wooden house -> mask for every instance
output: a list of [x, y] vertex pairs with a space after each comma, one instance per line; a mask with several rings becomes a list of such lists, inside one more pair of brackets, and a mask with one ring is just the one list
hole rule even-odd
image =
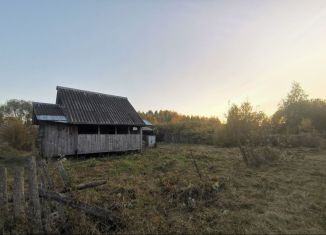
[[63, 87], [57, 87], [56, 104], [39, 103], [33, 102], [33, 123], [39, 126], [39, 142], [40, 152], [43, 157], [50, 157], [64, 155], [70, 155], [126, 151], [137, 150], [142, 151], [142, 133], [141, 129], [145, 124], [126, 97], [122, 97], [75, 89]]

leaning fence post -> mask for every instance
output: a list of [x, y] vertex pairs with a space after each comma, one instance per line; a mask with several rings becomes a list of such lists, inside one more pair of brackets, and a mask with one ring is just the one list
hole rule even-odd
[[58, 168], [60, 176], [64, 184], [64, 188], [67, 190], [70, 190], [71, 188], [71, 180], [65, 169], [61, 160], [60, 159], [57, 163]]
[[30, 210], [30, 217], [33, 225], [32, 229], [32, 233], [42, 233], [41, 209], [39, 195], [36, 164], [35, 157], [31, 157], [28, 161], [28, 176], [29, 190]]
[[24, 216], [25, 207], [24, 192], [24, 168], [22, 167], [15, 167], [14, 170], [14, 176], [13, 193], [13, 197], [14, 217], [16, 218], [23, 218]]
[[0, 167], [0, 213], [0, 233], [2, 233], [4, 226], [5, 221], [8, 214], [8, 205], [7, 186], [7, 169], [4, 167]]

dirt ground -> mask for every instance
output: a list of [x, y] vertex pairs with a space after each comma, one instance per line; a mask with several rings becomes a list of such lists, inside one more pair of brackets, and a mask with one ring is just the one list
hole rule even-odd
[[68, 218], [70, 225], [67, 231], [77, 233], [205, 233], [216, 233], [277, 234], [281, 233], [292, 234], [326, 234], [326, 151], [310, 149], [287, 149], [279, 161], [256, 168], [247, 168], [242, 160], [238, 149], [228, 148], [216, 148], [211, 146], [195, 145], [175, 145], [159, 144], [156, 149], [149, 149], [141, 153], [108, 156], [97, 158], [74, 160], [68, 160], [64, 163], [75, 184], [87, 182], [99, 179], [109, 179], [107, 184], [96, 188], [75, 192], [73, 196], [84, 202], [97, 205], [111, 210], [122, 220], [122, 224], [114, 230], [89, 218], [78, 211], [70, 210]]

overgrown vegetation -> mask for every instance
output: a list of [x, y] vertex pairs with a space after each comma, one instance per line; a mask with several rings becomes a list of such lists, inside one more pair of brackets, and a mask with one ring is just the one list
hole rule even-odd
[[[261, 111], [255, 111], [249, 102], [245, 102], [239, 105], [234, 104], [230, 108], [226, 116], [226, 122], [222, 123], [218, 118], [206, 118], [195, 116], [188, 116], [169, 111], [149, 111], [145, 113], [139, 113], [143, 118], [148, 120], [156, 126], [159, 140], [171, 143], [182, 143], [207, 144], [221, 146], [237, 146], [245, 144], [258, 145], [267, 144], [295, 146], [312, 146], [319, 147], [326, 132], [326, 101], [319, 99], [309, 99], [308, 96], [297, 82], [293, 82], [291, 90], [285, 99], [282, 100], [277, 111], [270, 117]], [[304, 140], [308, 137], [308, 141]]]
[[[326, 185], [325, 181], [326, 153], [310, 149], [285, 149], [281, 158], [276, 161], [270, 161], [258, 168], [248, 168], [242, 160], [238, 148], [219, 148], [211, 146], [195, 145], [159, 144], [157, 149], [148, 150], [141, 154], [132, 154], [85, 160], [69, 160], [65, 162], [65, 166], [73, 177], [74, 184], [107, 178], [109, 184], [93, 189], [77, 192], [73, 195], [78, 199], [91, 204], [96, 204], [115, 211], [122, 220], [123, 226], [111, 231], [74, 210], [69, 210], [69, 218], [70, 224], [68, 233], [140, 233], [144, 234], [161, 233], [185, 233], [189, 234], [208, 233], [226, 233], [269, 234], [273, 233], [312, 234], [322, 234], [326, 232], [325, 215], [324, 211], [326, 207], [325, 195]], [[201, 175], [200, 178], [192, 160], [195, 160]]]
[[35, 147], [36, 141], [37, 131], [36, 127], [32, 125], [32, 106], [31, 102], [20, 100], [10, 100], [4, 104], [0, 106], [0, 153], [6, 149], [11, 148], [20, 151], [33, 151]]
[[281, 103], [277, 112], [273, 115], [272, 120], [273, 126], [276, 132], [291, 134], [297, 134], [301, 132], [319, 132], [326, 133], [326, 101], [319, 99], [308, 99], [308, 96], [301, 87], [299, 83], [294, 82], [291, 90], [285, 99]]
[[149, 111], [145, 113], [139, 113], [143, 118], [148, 120], [154, 124], [157, 131], [157, 137], [158, 141], [163, 141], [171, 143], [185, 143], [206, 144], [217, 145], [220, 140], [220, 136], [219, 136], [222, 125], [219, 119], [214, 117], [210, 118], [195, 116], [188, 116], [179, 114], [176, 112], [170, 111], [164, 110], [166, 111], [160, 110], [162, 111], [154, 111], [156, 112]]

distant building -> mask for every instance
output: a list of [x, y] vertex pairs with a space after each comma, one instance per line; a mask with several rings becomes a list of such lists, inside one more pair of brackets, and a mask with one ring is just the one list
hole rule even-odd
[[142, 128], [143, 140], [145, 143], [145, 147], [155, 147], [156, 145], [156, 136], [154, 130], [153, 124], [150, 122], [146, 120], [143, 120], [144, 124], [145, 122], [145, 127]]
[[126, 97], [115, 96], [93, 92], [62, 87], [57, 87], [57, 91], [56, 104], [39, 103], [33, 102], [33, 123], [39, 126], [39, 145], [41, 154], [45, 157], [50, 157], [62, 155], [69, 155], [99, 153], [127, 151], [142, 149], [142, 133], [141, 129], [145, 124]]

